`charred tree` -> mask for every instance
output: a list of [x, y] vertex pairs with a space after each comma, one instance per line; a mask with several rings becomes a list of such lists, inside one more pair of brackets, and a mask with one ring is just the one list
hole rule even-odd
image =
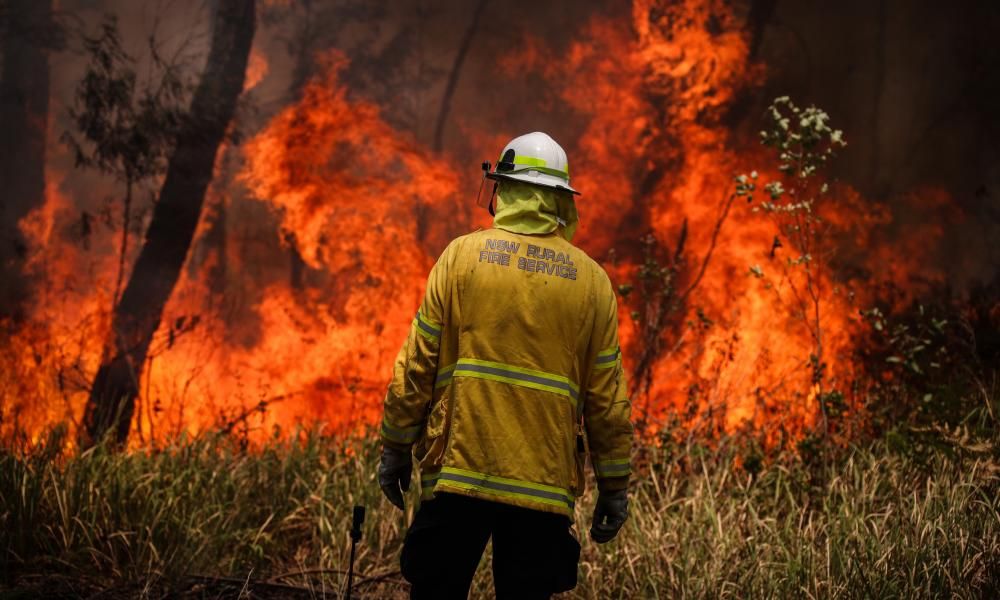
[[30, 294], [29, 277], [24, 271], [27, 245], [18, 227], [19, 221], [44, 202], [45, 177], [44, 172], [49, 104], [49, 67], [47, 53], [53, 33], [51, 0], [10, 0], [0, 4], [0, 34], [2, 38], [0, 73], [0, 188], [0, 279], [0, 320], [20, 320], [25, 302]]
[[[457, 87], [466, 58], [470, 50], [487, 4], [486, 0], [479, 0], [474, 8], [472, 17], [464, 32], [451, 65], [442, 95], [436, 120], [433, 136], [432, 148], [435, 153], [442, 153], [444, 146], [444, 135], [451, 107], [451, 103]], [[414, 199], [414, 214], [416, 225], [416, 238], [420, 243], [426, 242], [429, 216], [428, 207], [422, 203], [418, 199]]]
[[[305, 12], [304, 18], [295, 38], [289, 45], [289, 50], [294, 54], [295, 58], [289, 90], [289, 95], [292, 102], [299, 102], [306, 86], [315, 73], [317, 48], [321, 46], [323, 27], [317, 27], [318, 19], [311, 1], [307, 0], [301, 5]], [[304, 289], [305, 275], [308, 268], [299, 249], [294, 232], [284, 232], [283, 239], [289, 251], [289, 284], [292, 290], [298, 292]]]
[[452, 98], [457, 87], [458, 82], [465, 59], [472, 45], [478, 25], [487, 3], [483, 0], [479, 0], [474, 10], [473, 15], [464, 33], [453, 62], [443, 93], [435, 127], [433, 146], [433, 151], [440, 153], [443, 149], [444, 130], [448, 117]]
[[189, 112], [179, 130], [176, 143], [143, 245], [121, 298], [115, 308], [104, 358], [93, 382], [85, 413], [85, 445], [91, 445], [110, 432], [119, 444], [126, 442], [138, 392], [138, 383], [152, 337], [159, 326], [163, 311], [182, 269], [201, 213], [206, 191], [212, 177], [216, 154], [235, 111], [237, 100], [243, 87], [248, 59], [255, 28], [255, 0], [221, 0], [215, 13], [211, 47], [201, 80], [194, 93]]

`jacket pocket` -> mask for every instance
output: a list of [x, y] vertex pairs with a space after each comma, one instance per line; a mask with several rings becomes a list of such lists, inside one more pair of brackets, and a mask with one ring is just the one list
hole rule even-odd
[[427, 439], [432, 439], [440, 437], [444, 435], [449, 424], [450, 418], [450, 406], [451, 386], [449, 385], [442, 390], [442, 394], [434, 400], [427, 420], [426, 435]]
[[440, 466], [443, 456], [451, 423], [451, 386], [447, 386], [432, 405], [425, 432], [425, 437], [421, 442], [421, 451], [416, 455], [422, 467], [433, 466]]

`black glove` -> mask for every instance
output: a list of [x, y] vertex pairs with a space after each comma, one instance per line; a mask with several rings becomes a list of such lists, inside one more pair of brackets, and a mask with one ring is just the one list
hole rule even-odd
[[628, 516], [628, 504], [627, 489], [612, 491], [600, 492], [595, 508], [592, 526], [590, 531], [591, 537], [596, 543], [601, 544], [611, 541], [618, 533]]
[[401, 510], [404, 508], [403, 493], [409, 490], [412, 473], [412, 461], [410, 452], [401, 450], [388, 446], [384, 446], [378, 473], [378, 481], [383, 492], [390, 502]]

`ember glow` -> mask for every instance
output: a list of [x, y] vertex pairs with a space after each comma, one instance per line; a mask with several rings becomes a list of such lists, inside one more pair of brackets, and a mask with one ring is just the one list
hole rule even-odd
[[[258, 217], [271, 241], [258, 250], [234, 229], [221, 246], [209, 244], [211, 215], [205, 216], [183, 277], [168, 306], [142, 374], [132, 440], [138, 444], [221, 426], [260, 439], [318, 422], [339, 433], [375, 423], [394, 358], [418, 306], [427, 272], [448, 239], [490, 222], [475, 204], [478, 164], [520, 131], [468, 131], [481, 156], [439, 155], [389, 124], [378, 105], [353, 96], [341, 78], [347, 59], [332, 52], [319, 58], [320, 74], [246, 142], [222, 152], [239, 165], [226, 177], [221, 159], [207, 205]], [[716, 236], [714, 229], [738, 174], [758, 168], [766, 178], [769, 158], [756, 142], [757, 120], [753, 115], [734, 126], [730, 113], [741, 94], [751, 93], [767, 75], [767, 66], [751, 62], [743, 16], [714, 0], [687, 0], [677, 3], [636, 0], [629, 19], [595, 18], [558, 62], [545, 59], [551, 52], [543, 40], [528, 39], [501, 62], [502, 77], [540, 76], [552, 84], [548, 101], [564, 104], [582, 124], [577, 140], [565, 140], [580, 198], [581, 228], [575, 240], [606, 267], [616, 284], [634, 281], [641, 258], [639, 237], [651, 233], [663, 248], [674, 249], [686, 221], [682, 285], [698, 284], [662, 333], [662, 348], [650, 366], [650, 387], [633, 394], [634, 413], [654, 430], [673, 417], [695, 429], [716, 418], [728, 432], [747, 426], [770, 436], [798, 437], [815, 424], [817, 390], [809, 364], [812, 336], [788, 300], [797, 275], [771, 286], [751, 274], [753, 264], [776, 276], [793, 249], [773, 250], [774, 223], [737, 198]], [[110, 324], [120, 224], [103, 225], [90, 213], [92, 198], [68, 198], [60, 189], [61, 174], [49, 173], [48, 202], [20, 224], [31, 245], [31, 269], [38, 274], [39, 298], [28, 321], [0, 346], [0, 436], [39, 435], [60, 420], [77, 427]], [[873, 210], [846, 184], [833, 189], [843, 210], [825, 216], [846, 255], [859, 248], [865, 275], [906, 283], [934, 231], [889, 242], [871, 235], [892, 217]], [[848, 392], [855, 383], [854, 346], [860, 325], [857, 314], [874, 291], [871, 281], [854, 280], [822, 270], [817, 275], [823, 302], [825, 387]], [[623, 302], [620, 316], [627, 367], [632, 369], [642, 352], [634, 320]], [[257, 87], [274, 62], [255, 49], [244, 89]], [[295, 260], [303, 274], [299, 283], [275, 274]], [[266, 284], [246, 294], [248, 274], [264, 271]], [[936, 193], [914, 195], [914, 202], [948, 203], [947, 195]], [[713, 253], [700, 280], [696, 273], [710, 247]]]

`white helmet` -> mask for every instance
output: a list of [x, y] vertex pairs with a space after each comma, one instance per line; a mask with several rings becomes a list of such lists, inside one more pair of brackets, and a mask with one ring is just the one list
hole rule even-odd
[[487, 177], [494, 179], [511, 179], [541, 186], [559, 189], [575, 194], [579, 194], [570, 184], [567, 155], [560, 145], [548, 135], [542, 132], [533, 132], [518, 137], [512, 140], [505, 146], [494, 171], [487, 171]]

